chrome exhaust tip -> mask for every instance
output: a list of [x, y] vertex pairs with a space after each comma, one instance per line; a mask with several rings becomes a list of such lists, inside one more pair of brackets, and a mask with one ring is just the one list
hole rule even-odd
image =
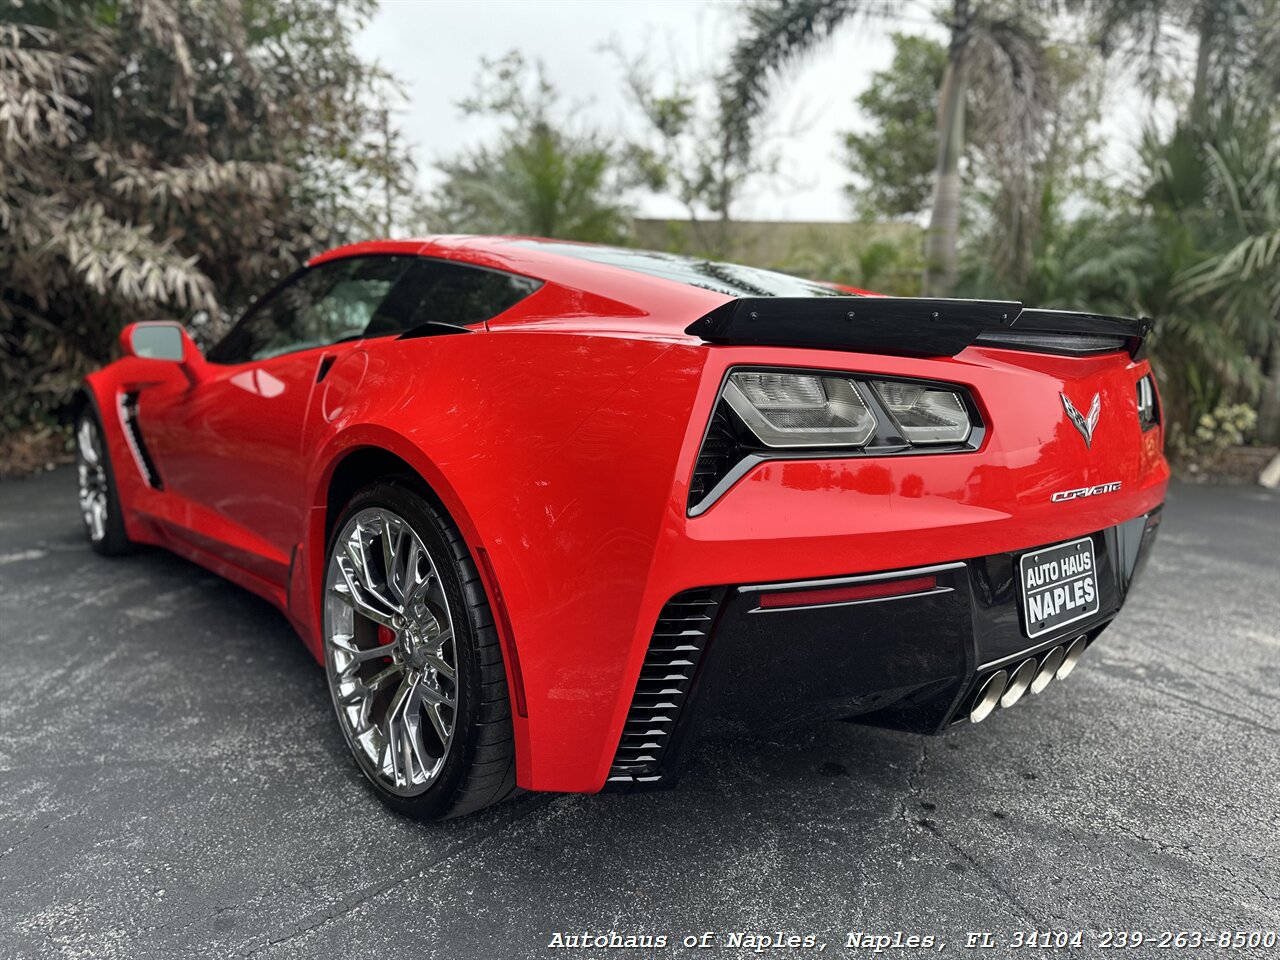
[[1020, 700], [1032, 683], [1036, 676], [1038, 668], [1038, 662], [1033, 658], [1028, 658], [1020, 663], [1012, 675], [1007, 687], [999, 700], [1001, 708], [1008, 708], [1013, 706]]
[[1030, 693], [1039, 694], [1050, 684], [1057, 674], [1064, 660], [1065, 653], [1062, 645], [1049, 650], [1040, 662], [1039, 669], [1030, 686]]
[[989, 676], [981, 686], [975, 698], [968, 717], [972, 723], [979, 723], [988, 717], [996, 707], [1008, 683], [1008, 673], [1003, 670], [999, 670]]
[[1064, 657], [1056, 673], [1057, 679], [1065, 679], [1074, 669], [1086, 650], [1088, 643], [1087, 636], [1081, 635], [1066, 646]]

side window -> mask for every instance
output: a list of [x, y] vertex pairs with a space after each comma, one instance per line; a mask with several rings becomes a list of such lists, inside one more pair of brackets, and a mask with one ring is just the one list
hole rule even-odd
[[412, 258], [400, 256], [379, 256], [342, 259], [325, 263], [305, 271], [253, 307], [222, 340], [209, 351], [209, 360], [219, 363], [239, 363], [265, 359], [291, 352], [317, 347], [364, 336], [366, 329], [378, 323], [380, 309]]
[[430, 321], [461, 326], [484, 322], [515, 305], [540, 287], [541, 282], [523, 276], [441, 260], [418, 258], [409, 267], [379, 316], [373, 318], [365, 336], [376, 336], [405, 332]]

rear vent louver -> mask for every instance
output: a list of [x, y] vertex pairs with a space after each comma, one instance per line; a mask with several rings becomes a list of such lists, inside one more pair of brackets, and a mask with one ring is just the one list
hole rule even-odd
[[688, 507], [693, 508], [703, 501], [721, 479], [742, 459], [744, 452], [734, 431], [732, 421], [736, 416], [724, 401], [720, 401], [717, 405], [697, 459], [689, 490]]
[[720, 591], [712, 589], [694, 589], [676, 595], [662, 608], [651, 639], [609, 776], [609, 783], [652, 783], [661, 780], [663, 756], [669, 745], [687, 698], [719, 605]]

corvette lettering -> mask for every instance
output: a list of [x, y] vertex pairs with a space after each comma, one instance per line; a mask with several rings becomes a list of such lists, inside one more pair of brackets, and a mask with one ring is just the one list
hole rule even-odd
[[1051, 495], [1051, 502], [1061, 502], [1116, 492], [1121, 489], [1121, 482], [1112, 482], [1093, 486], [1056, 492]]

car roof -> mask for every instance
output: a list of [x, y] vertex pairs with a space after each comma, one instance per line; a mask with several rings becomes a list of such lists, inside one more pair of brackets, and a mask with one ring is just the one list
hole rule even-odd
[[[542, 314], [531, 308], [495, 318], [488, 327], [527, 326], [601, 330], [680, 337], [689, 324], [741, 294], [676, 278], [678, 270], [664, 275], [622, 265], [629, 254], [713, 266], [694, 258], [615, 247], [526, 236], [441, 235], [400, 240], [372, 240], [336, 248], [311, 259], [309, 266], [345, 257], [394, 254], [433, 257], [518, 274], [582, 292], [592, 301], [578, 303], [571, 317], [561, 310]], [[839, 292], [862, 293], [851, 288], [836, 288]]]
[[[639, 266], [639, 261], [648, 260], [656, 263], [719, 266], [703, 258], [633, 248], [527, 236], [440, 235], [400, 240], [372, 240], [348, 245], [320, 254], [308, 262], [312, 265], [343, 257], [377, 254], [413, 254], [438, 257], [532, 275], [541, 279], [562, 281], [565, 277], [584, 273], [588, 276], [598, 275], [594, 269], [582, 269], [584, 265], [603, 265], [628, 273], [673, 280], [686, 286], [700, 286], [698, 282], [674, 278], [679, 270], [663, 271]], [[818, 284], [794, 277], [795, 284], [831, 287], [847, 293], [866, 294], [870, 292], [842, 285]], [[741, 265], [740, 269], [758, 273], [758, 269]], [[785, 276], [765, 270], [781, 281]]]
[[[373, 240], [335, 248], [308, 261], [310, 266], [345, 257], [394, 254], [433, 257], [518, 274], [583, 293], [570, 311], [563, 309], [563, 298], [532, 297], [515, 310], [502, 314], [485, 324], [491, 329], [516, 327], [617, 333], [631, 335], [685, 338], [684, 327], [732, 298], [720, 293], [645, 275], [613, 265], [591, 262], [554, 252], [560, 242], [520, 236], [443, 235], [402, 240]], [[538, 309], [544, 303], [549, 309]]]
[[635, 271], [581, 260], [570, 253], [561, 254], [556, 251], [558, 246], [577, 247], [598, 245], [528, 236], [437, 235], [403, 240], [377, 239], [345, 245], [320, 254], [309, 261], [309, 266], [345, 257], [385, 254], [409, 254], [440, 258], [517, 273], [538, 279], [573, 285], [580, 281], [598, 279], [602, 265], [610, 273], [621, 272], [635, 278]]

